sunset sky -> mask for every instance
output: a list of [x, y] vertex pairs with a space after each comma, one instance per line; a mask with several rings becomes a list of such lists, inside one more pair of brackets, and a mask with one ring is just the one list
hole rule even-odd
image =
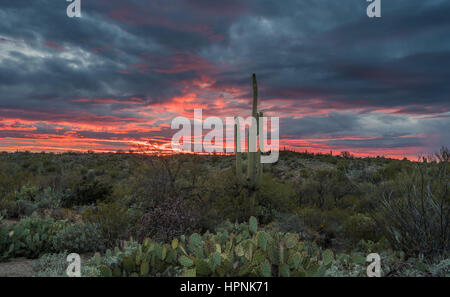
[[193, 108], [203, 108], [203, 116], [248, 116], [251, 109], [251, 74], [256, 73], [258, 78], [261, 110], [266, 116], [280, 116], [281, 146], [318, 152], [348, 151], [360, 156], [415, 157], [420, 154], [431, 153], [443, 146], [450, 146], [450, 0], [382, 0], [382, 18], [372, 20], [366, 16], [367, 1], [363, 0], [221, 0], [81, 0], [82, 18], [67, 18], [66, 8], [69, 3], [64, 0], [0, 0], [0, 151], [108, 151], [127, 150], [145, 139], [160, 144], [168, 142], [175, 131], [170, 128], [172, 118], [182, 115], [193, 118]]

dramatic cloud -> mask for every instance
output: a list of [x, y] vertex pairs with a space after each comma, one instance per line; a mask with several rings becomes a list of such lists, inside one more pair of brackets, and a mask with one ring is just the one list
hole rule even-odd
[[203, 108], [205, 116], [249, 115], [251, 92], [250, 75], [257, 72], [260, 88], [261, 108], [266, 115], [281, 116], [281, 144], [300, 150], [330, 151], [351, 151], [359, 155], [413, 156], [434, 151], [443, 145], [450, 146], [450, 83], [450, 2], [443, 0], [382, 1], [382, 19], [371, 19], [366, 16], [367, 1], [361, 0], [335, 1], [330, 0], [280, 1], [264, 0], [226, 1], [186, 0], [82, 0], [82, 18], [68, 18], [66, 12], [67, 2], [62, 0], [5, 1], [0, 4], [0, 150], [26, 149], [36, 151], [94, 150], [101, 151], [126, 150], [146, 138], [164, 144], [174, 132], [170, 128], [171, 119], [179, 114], [192, 117], [194, 108]]

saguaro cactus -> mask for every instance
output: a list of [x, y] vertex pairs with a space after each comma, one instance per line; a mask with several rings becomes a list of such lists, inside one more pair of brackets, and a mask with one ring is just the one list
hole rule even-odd
[[[259, 117], [263, 118], [263, 113], [258, 111], [257, 104], [258, 106], [258, 90], [256, 76], [255, 74], [252, 75], [253, 89], [253, 96], [252, 117], [256, 119], [256, 139], [251, 139], [250, 134], [248, 139], [249, 147], [247, 162], [247, 174], [244, 176], [242, 161], [242, 153], [239, 148], [241, 147], [240, 140], [240, 126], [239, 121], [236, 117], [235, 126], [235, 143], [236, 165], [236, 175], [238, 179], [249, 191], [250, 203], [252, 210], [255, 202], [256, 193], [262, 182], [263, 165], [261, 163], [261, 151], [258, 144], [263, 141], [262, 136], [259, 132]], [[254, 145], [256, 145], [256, 151], [250, 151], [252, 140]]]

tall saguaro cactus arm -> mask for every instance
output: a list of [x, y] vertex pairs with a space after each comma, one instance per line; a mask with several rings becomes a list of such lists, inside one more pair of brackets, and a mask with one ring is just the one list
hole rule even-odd
[[252, 75], [253, 91], [253, 101], [252, 116], [256, 118], [257, 116], [258, 94], [258, 89], [256, 77], [256, 74], [254, 74]]

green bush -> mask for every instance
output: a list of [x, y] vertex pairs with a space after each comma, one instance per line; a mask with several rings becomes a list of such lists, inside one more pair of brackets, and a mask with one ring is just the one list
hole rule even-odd
[[21, 200], [15, 200], [14, 202], [14, 206], [12, 206], [9, 210], [11, 214], [11, 217], [27, 217], [31, 215], [37, 210], [37, 205], [32, 201], [19, 199]]
[[19, 210], [18, 212], [17, 206], [13, 197], [3, 197], [1, 198], [0, 199], [0, 210], [1, 210], [4, 217], [7, 218], [13, 218], [18, 216], [19, 214]]
[[297, 233], [303, 238], [307, 240], [314, 240], [314, 235], [312, 231], [309, 227], [305, 225], [303, 221], [298, 215], [292, 214], [279, 214], [276, 218], [274, 222], [269, 225], [278, 229], [283, 232]]
[[0, 209], [6, 210], [6, 216], [10, 218], [17, 218], [23, 216], [30, 216], [38, 208], [35, 202], [35, 198], [38, 193], [38, 188], [34, 187], [22, 186], [19, 190], [14, 192], [15, 195], [4, 198], [0, 201]]
[[64, 196], [63, 205], [66, 207], [95, 204], [98, 201], [104, 201], [108, 199], [112, 193], [112, 186], [106, 183], [99, 181], [94, 175], [91, 170], [89, 173], [82, 178], [82, 180], [75, 184], [72, 195]]
[[[232, 169], [228, 169], [209, 176], [204, 190], [202, 189], [200, 196], [201, 199], [194, 199], [188, 200], [199, 210], [201, 226], [205, 229], [214, 229], [215, 226], [226, 220], [242, 222], [248, 220], [250, 207], [251, 209], [249, 194], [248, 190], [237, 179]], [[256, 195], [254, 210], [254, 214], [263, 223], [269, 223], [280, 213], [288, 212], [294, 205], [294, 197], [295, 193], [290, 182], [281, 182], [277, 180], [270, 174], [266, 173], [263, 177], [261, 188]]]
[[[386, 181], [380, 185], [375, 197], [373, 197], [373, 211], [372, 215], [377, 222], [383, 234], [389, 241], [393, 248], [403, 251], [409, 256], [425, 255], [427, 259], [432, 259], [448, 256], [450, 248], [450, 165], [450, 151], [446, 148], [442, 148], [440, 152], [436, 154], [436, 158], [423, 158], [422, 162], [417, 162], [411, 170], [398, 173], [395, 180]], [[373, 195], [373, 192], [368, 194]]]
[[6, 210], [6, 216], [10, 218], [26, 217], [31, 215], [34, 212], [41, 209], [55, 209], [59, 207], [61, 203], [62, 195], [54, 191], [49, 187], [41, 191], [36, 187], [31, 187], [23, 186], [19, 191], [15, 191], [14, 197], [8, 197], [0, 200], [0, 209]]
[[52, 250], [56, 252], [61, 252], [66, 251], [70, 253], [81, 253], [101, 251], [105, 250], [105, 240], [101, 231], [96, 227], [92, 225], [88, 224], [72, 224], [74, 225], [69, 225], [64, 228], [56, 233], [53, 237], [52, 242]]
[[204, 229], [212, 230], [220, 223], [228, 219], [232, 221], [244, 221], [248, 219], [248, 210], [250, 206], [248, 197], [248, 193], [238, 181], [233, 171], [229, 167], [228, 169], [210, 174], [205, 182], [205, 186], [198, 195], [197, 198], [193, 197], [185, 202], [191, 205], [197, 210], [200, 215], [200, 226]]
[[40, 257], [33, 262], [34, 277], [62, 277], [66, 276], [66, 271], [68, 264], [67, 260], [66, 262], [67, 253], [64, 252], [56, 254], [45, 254]]
[[199, 229], [199, 216], [198, 212], [188, 205], [180, 198], [174, 198], [170, 199], [167, 199], [158, 206], [151, 209], [146, 213], [142, 217], [136, 225], [134, 234], [136, 235], [136, 239], [141, 241], [148, 237], [152, 238], [157, 241], [169, 241], [174, 237], [193, 232]]
[[345, 236], [345, 238], [351, 240], [354, 244], [362, 239], [367, 240], [376, 240], [380, 237], [377, 233], [376, 222], [370, 217], [366, 215], [358, 213], [349, 217], [345, 220], [343, 224], [343, 228]]
[[294, 191], [291, 184], [287, 182], [283, 183], [277, 181], [269, 174], [264, 174], [263, 179], [260, 190], [257, 194], [256, 203], [256, 215], [260, 222], [264, 224], [270, 223], [275, 217], [279, 213], [286, 213], [295, 206], [294, 201]]
[[84, 221], [97, 227], [102, 232], [103, 236], [107, 241], [108, 246], [116, 243], [118, 239], [123, 239], [127, 234], [128, 229], [131, 223], [136, 219], [135, 214], [127, 209], [126, 207], [121, 205], [117, 202], [110, 203], [99, 203], [96, 207], [87, 209], [82, 215]]
[[325, 224], [325, 216], [323, 215], [323, 211], [317, 208], [311, 207], [305, 207], [298, 210], [298, 215], [306, 226], [316, 229]]
[[347, 240], [343, 228], [344, 222], [350, 217], [356, 213], [350, 210], [337, 208], [329, 209], [322, 209], [311, 207], [305, 207], [297, 209], [297, 214], [304, 226], [305, 226], [312, 230], [314, 235], [313, 239], [323, 247], [334, 247], [333, 245], [337, 243], [342, 244], [346, 244]]
[[42, 209], [56, 209], [60, 207], [63, 195], [62, 194], [52, 190], [50, 187], [48, 187], [35, 196], [35, 201], [37, 208]]
[[15, 196], [16, 200], [23, 200], [30, 201], [34, 201], [39, 192], [39, 191], [38, 187], [34, 186], [22, 186], [19, 191], [15, 191]]

